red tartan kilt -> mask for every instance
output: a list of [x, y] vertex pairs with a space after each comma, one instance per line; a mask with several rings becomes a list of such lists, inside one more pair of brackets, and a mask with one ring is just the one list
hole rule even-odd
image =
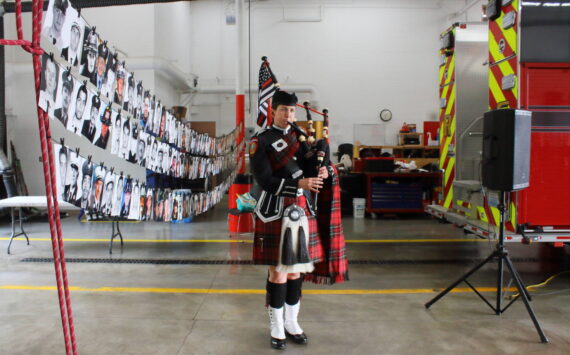
[[[279, 248], [281, 235], [282, 219], [277, 220], [265, 223], [256, 217], [253, 253], [253, 263], [260, 265], [277, 265], [279, 258]], [[306, 214], [308, 218], [309, 230], [309, 254], [312, 261], [316, 263], [324, 260], [324, 248], [320, 241], [318, 234], [318, 227], [316, 218], [312, 216], [306, 206], [306, 201], [304, 195], [297, 198], [285, 198], [284, 205], [286, 207], [295, 203], [304, 208]]]

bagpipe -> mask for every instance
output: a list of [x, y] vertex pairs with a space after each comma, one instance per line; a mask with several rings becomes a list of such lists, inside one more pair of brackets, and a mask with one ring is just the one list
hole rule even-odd
[[[330, 150], [328, 136], [328, 129], [329, 123], [328, 110], [324, 109], [322, 113], [310, 107], [310, 103], [306, 101], [303, 105], [297, 104], [297, 106], [305, 109], [307, 120], [307, 128], [306, 132], [294, 122], [290, 122], [290, 125], [297, 134], [301, 147], [304, 156], [309, 163], [310, 168], [306, 173], [306, 177], [316, 177], [321, 167], [329, 165], [330, 159]], [[317, 139], [316, 131], [312, 117], [311, 112], [318, 114], [323, 116], [322, 138]]]

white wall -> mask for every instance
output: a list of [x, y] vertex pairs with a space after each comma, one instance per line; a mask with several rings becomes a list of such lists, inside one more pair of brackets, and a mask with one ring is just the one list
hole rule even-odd
[[[353, 124], [379, 124], [378, 114], [381, 109], [388, 108], [393, 112], [392, 122], [379, 126], [378, 144], [395, 144], [397, 132], [404, 122], [417, 124], [420, 129], [423, 121], [437, 120], [438, 104], [438, 49], [440, 32], [456, 21], [479, 21], [480, 4], [472, 6], [466, 13], [451, 15], [473, 2], [460, 0], [423, 0], [381, 1], [353, 0], [289, 1], [251, 1], [251, 53], [249, 65], [251, 84], [255, 94], [250, 98], [246, 95], [246, 104], [253, 103], [252, 111], [246, 113], [246, 126], [255, 126], [258, 72], [262, 55], [268, 56], [273, 70], [282, 87], [295, 86], [314, 88], [314, 93], [299, 93], [299, 101], [308, 100], [320, 107], [329, 109], [331, 120], [330, 134], [333, 146], [346, 142], [354, 142]], [[199, 75], [201, 87], [234, 85], [236, 43], [234, 26], [224, 24], [228, 1], [192, 1], [192, 71]], [[231, 92], [217, 95], [198, 95], [191, 110], [193, 120], [219, 120], [218, 133], [228, 131], [234, 126], [234, 98]], [[243, 43], [247, 53], [247, 25]], [[305, 120], [305, 113], [298, 110], [298, 119]], [[249, 9], [245, 0], [246, 21]]]

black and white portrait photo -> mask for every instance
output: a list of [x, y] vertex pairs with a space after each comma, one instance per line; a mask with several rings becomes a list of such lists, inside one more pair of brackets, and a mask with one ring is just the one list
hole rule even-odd
[[148, 133], [140, 131], [139, 133], [136, 151], [136, 163], [143, 167], [146, 167], [146, 146]]
[[126, 72], [123, 62], [117, 62], [116, 69], [116, 82], [113, 99], [113, 102], [117, 104], [122, 108], [126, 110], [123, 106], [124, 100], [125, 88], [126, 80], [125, 82]]
[[46, 54], [42, 54], [42, 65], [40, 89], [39, 101], [38, 105], [53, 118], [58, 90], [59, 73], [60, 71], [59, 65]]
[[82, 166], [81, 188], [81, 192], [80, 207], [84, 209], [88, 208], [89, 198], [91, 195], [91, 190], [93, 179], [93, 171], [94, 167], [93, 163], [86, 159], [84, 159]]
[[135, 107], [135, 100], [136, 86], [134, 76], [133, 74], [125, 71], [125, 87], [123, 95], [123, 109], [127, 112], [132, 115], [134, 111]]
[[140, 186], [138, 182], [135, 182], [132, 186], [131, 199], [130, 197], [131, 200], [128, 217], [126, 217], [130, 220], [137, 220], [139, 219], [140, 211]]
[[81, 64], [80, 75], [84, 76], [90, 80], [95, 74], [96, 65], [98, 53], [99, 38], [96, 32], [89, 27], [85, 25], [84, 34], [84, 40], [82, 50]]
[[83, 123], [83, 116], [87, 105], [88, 93], [87, 89], [85, 85], [80, 85], [78, 81], [74, 80], [74, 90], [72, 96], [72, 101], [70, 109], [70, 117], [67, 123], [67, 129], [70, 131], [79, 135], [81, 134], [81, 130]]
[[69, 118], [73, 92], [74, 84], [74, 80], [69, 71], [62, 71], [62, 74], [60, 80], [61, 85], [60, 94], [56, 103], [56, 107], [57, 107], [54, 111], [54, 117], [60, 121], [66, 128], [68, 123]]
[[139, 128], [138, 124], [138, 120], [134, 119], [130, 119], [130, 135], [128, 145], [129, 147], [127, 160], [132, 163], [136, 163], [136, 155], [138, 143]]
[[61, 50], [63, 45], [62, 35], [64, 31], [64, 27], [66, 20], [66, 15], [70, 7], [69, 0], [50, 0], [46, 14], [42, 31], [43, 34], [49, 41], [53, 45], [58, 49], [58, 54]]
[[161, 128], [163, 123], [162, 122], [161, 123], [164, 112], [163, 114], [163, 107], [161, 103], [157, 102], [154, 113], [155, 113], [153, 119], [153, 129], [152, 131], [155, 136], [162, 137], [161, 133], [159, 132], [163, 132], [164, 128]]
[[[85, 23], [83, 19], [78, 15], [74, 19], [74, 16], [68, 15], [65, 23], [69, 22], [69, 35], [67, 41], [64, 40], [64, 46], [61, 52], [61, 56], [73, 67], [79, 67], [80, 62], [83, 46], [82, 47], [84, 33]], [[77, 14], [77, 13], [73, 8], [69, 9], [72, 10]]]
[[65, 195], [64, 190], [65, 185], [67, 182], [67, 176], [69, 165], [69, 153], [68, 149], [60, 144], [54, 143], [54, 147], [56, 171], [56, 187], [57, 191], [58, 199], [64, 200]]
[[99, 118], [99, 111], [101, 107], [101, 101], [98, 96], [94, 93], [90, 92], [91, 98], [88, 102], [88, 107], [84, 115], [84, 120], [81, 131], [81, 134], [85, 137], [91, 142], [93, 142], [98, 130], [97, 126], [100, 125]]
[[100, 212], [105, 216], [109, 216], [112, 214], [113, 206], [113, 198], [115, 197], [114, 193], [115, 187], [115, 181], [116, 177], [115, 174], [108, 172], [105, 179], [104, 184], [101, 200], [101, 205]]
[[107, 97], [112, 101], [114, 98], [116, 78], [116, 74], [118, 62], [116, 55], [109, 50], [107, 58], [106, 71], [101, 89], [101, 95]]
[[115, 111], [112, 111], [112, 116], [111, 143], [111, 154], [115, 155], [119, 155], [121, 142], [122, 124], [122, 119], [121, 114]]
[[101, 200], [104, 186], [105, 178], [106, 180], [107, 171], [106, 167], [100, 165], [96, 165], [94, 171], [93, 183], [92, 184], [89, 208], [91, 212], [100, 212], [101, 204]]
[[151, 170], [156, 171], [154, 172], [159, 172], [157, 169], [158, 151], [159, 150], [158, 146], [158, 142], [155, 137], [151, 136], [150, 137], [150, 144], [149, 153], [147, 156], [147, 167]]
[[67, 175], [67, 180], [64, 187], [64, 193], [63, 200], [72, 204], [77, 205], [80, 203], [81, 195], [81, 171], [83, 160], [76, 152], [70, 150], [69, 155], [69, 163]]
[[130, 148], [131, 132], [131, 125], [129, 117], [125, 117], [122, 122], [122, 126], [120, 140], [120, 148], [118, 152], [119, 157], [124, 158], [122, 159], [128, 160]]
[[136, 95], [135, 100], [133, 103], [134, 108], [133, 115], [134, 118], [137, 119], [142, 115], [143, 97], [143, 88], [142, 83], [143, 82], [139, 81], [136, 86]]

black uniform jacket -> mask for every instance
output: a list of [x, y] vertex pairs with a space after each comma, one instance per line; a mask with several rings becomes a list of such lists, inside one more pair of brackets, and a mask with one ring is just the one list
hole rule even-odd
[[[252, 138], [250, 146], [250, 164], [255, 179], [262, 189], [255, 211], [257, 216], [264, 222], [274, 221], [282, 217], [284, 206], [284, 197], [297, 197], [298, 181], [305, 176], [304, 170], [307, 169], [304, 154], [296, 135], [290, 127], [283, 129], [273, 126], [260, 131]], [[305, 193], [309, 206], [311, 206], [311, 197], [310, 193]]]

